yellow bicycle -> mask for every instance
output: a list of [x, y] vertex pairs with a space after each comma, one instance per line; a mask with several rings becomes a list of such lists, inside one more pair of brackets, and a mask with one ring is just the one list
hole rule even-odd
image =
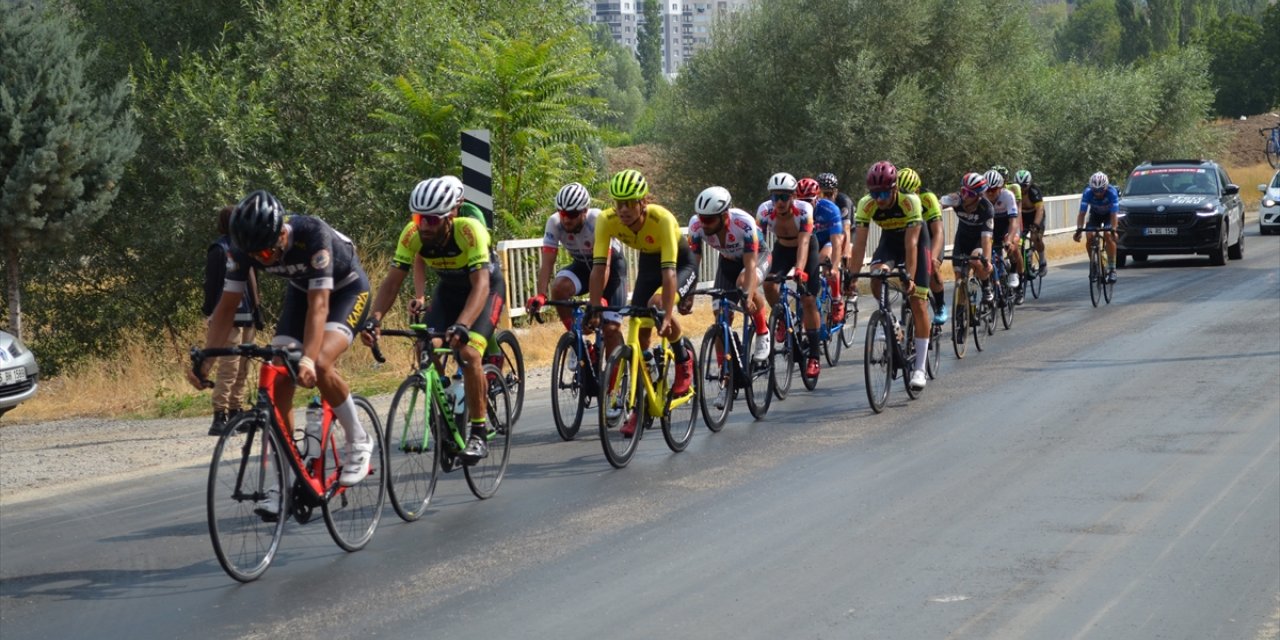
[[667, 339], [661, 338], [659, 344], [650, 349], [642, 348], [639, 335], [642, 328], [653, 329], [663, 319], [663, 312], [655, 307], [626, 306], [618, 310], [619, 314], [629, 318], [626, 341], [611, 354], [605, 366], [599, 406], [599, 432], [606, 459], [616, 468], [624, 468], [633, 456], [644, 431], [652, 426], [654, 418], [659, 418], [664, 438], [672, 452], [682, 452], [691, 440], [697, 415], [697, 396], [701, 391], [701, 376], [692, 343], [686, 338], [682, 338], [695, 368], [689, 392], [679, 397], [671, 397], [670, 390], [675, 377], [674, 354]]

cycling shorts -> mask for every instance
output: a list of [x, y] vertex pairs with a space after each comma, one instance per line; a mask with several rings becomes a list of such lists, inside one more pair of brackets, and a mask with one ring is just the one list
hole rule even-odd
[[[720, 256], [713, 286], [718, 289], [729, 290], [738, 288], [737, 282], [745, 267], [744, 261], [738, 260], [730, 260]], [[768, 273], [769, 263], [767, 256], [758, 256], [756, 264], [756, 272], [757, 282], [763, 282], [764, 277]]]
[[974, 250], [982, 248], [982, 237], [991, 237], [990, 232], [984, 232], [971, 228], [961, 227], [957, 231], [953, 245], [953, 264], [957, 267], [968, 261]]
[[[425, 313], [425, 323], [430, 330], [438, 332], [445, 332], [456, 323], [466, 305], [471, 292], [471, 287], [461, 287], [447, 286], [441, 282], [436, 284], [431, 296], [431, 303]], [[499, 272], [490, 278], [490, 293], [479, 315], [470, 327], [468, 345], [483, 354], [486, 350], [501, 316], [505, 302], [505, 280]]]
[[1090, 212], [1086, 219], [1086, 230], [1095, 230], [1100, 227], [1111, 225], [1112, 214], [1107, 212], [1097, 213]]
[[[663, 270], [660, 265], [660, 254], [640, 253], [638, 263], [638, 273], [634, 285], [631, 306], [647, 306], [650, 299], [662, 288]], [[676, 277], [677, 288], [675, 300], [677, 302], [691, 292], [697, 281], [697, 265], [693, 260], [693, 255], [687, 244], [681, 243], [677, 256]]]
[[[369, 310], [370, 283], [362, 269], [355, 272], [359, 274], [357, 279], [329, 293], [328, 314], [325, 320], [324, 330], [338, 332], [345, 336], [349, 345], [353, 339], [356, 331], [363, 325]], [[287, 284], [280, 317], [277, 322], [272, 345], [276, 346], [301, 348], [305, 334], [308, 305], [308, 291]]]
[[[902, 234], [883, 233], [871, 260], [872, 264], [886, 264], [892, 267], [905, 264], [906, 250], [904, 238]], [[916, 248], [916, 274], [910, 274], [917, 288], [922, 287], [928, 287], [932, 270], [932, 264], [929, 237], [926, 229], [922, 229]]]
[[[808, 275], [808, 279], [801, 291], [802, 295], [817, 296], [821, 289], [821, 283], [819, 277], [819, 251], [816, 242], [811, 240], [808, 244], [808, 255], [805, 261], [805, 271]], [[779, 243], [775, 243], [771, 259], [769, 274], [777, 276], [788, 274], [796, 264], [797, 247], [788, 247]]]

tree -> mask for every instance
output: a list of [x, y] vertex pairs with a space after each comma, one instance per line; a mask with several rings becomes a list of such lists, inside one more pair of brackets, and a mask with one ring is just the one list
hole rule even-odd
[[643, 22], [639, 25], [636, 56], [640, 65], [645, 84], [645, 99], [652, 99], [660, 84], [665, 83], [664, 67], [662, 58], [663, 24], [663, 14], [659, 0], [636, 0], [642, 8]]
[[593, 53], [597, 60], [596, 65], [601, 71], [599, 86], [593, 90], [593, 94], [604, 99], [608, 105], [608, 109], [596, 123], [607, 133], [628, 134], [632, 132], [637, 120], [645, 106], [644, 83], [640, 67], [631, 51], [614, 40], [607, 25], [601, 24], [590, 33]]
[[94, 57], [81, 52], [83, 36], [73, 31], [66, 18], [23, 4], [5, 3], [0, 8], [0, 88], [0, 242], [6, 265], [11, 332], [21, 336], [22, 257], [28, 251], [54, 252], [70, 243], [76, 234], [107, 213], [117, 195], [124, 166], [133, 155], [140, 141], [124, 108], [129, 88], [122, 79], [110, 90], [100, 93], [86, 72]]
[[1233, 14], [1211, 22], [1201, 39], [1211, 58], [1209, 69], [1216, 95], [1213, 108], [1220, 115], [1230, 117], [1259, 113], [1271, 107], [1276, 96], [1275, 84], [1260, 80], [1259, 62], [1268, 58], [1263, 53], [1263, 26], [1258, 20], [1239, 14]]
[[1060, 60], [1075, 60], [1101, 66], [1113, 64], [1117, 61], [1122, 44], [1121, 31], [1121, 22], [1117, 12], [1117, 3], [1113, 0], [1086, 0], [1072, 13], [1067, 21], [1055, 36], [1055, 44]]

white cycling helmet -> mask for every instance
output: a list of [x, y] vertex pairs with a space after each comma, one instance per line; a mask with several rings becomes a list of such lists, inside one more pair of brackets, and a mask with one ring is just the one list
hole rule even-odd
[[1100, 171], [1092, 175], [1089, 180], [1089, 187], [1096, 189], [1104, 189], [1109, 186], [1109, 177], [1104, 173]]
[[443, 215], [449, 213], [457, 203], [459, 196], [454, 185], [443, 178], [429, 178], [418, 183], [412, 191], [409, 201], [409, 208], [412, 213], [431, 215]]
[[797, 185], [797, 179], [792, 175], [785, 172], [780, 172], [771, 176], [768, 182], [768, 191], [782, 191], [795, 192]]
[[455, 205], [463, 202], [464, 186], [461, 180], [455, 176], [450, 175], [446, 175], [439, 178], [455, 190], [456, 196]]
[[722, 214], [729, 209], [731, 201], [730, 192], [725, 188], [718, 186], [714, 186], [706, 189], [700, 193], [695, 202], [695, 214], [701, 216], [706, 216]]
[[987, 183], [986, 188], [991, 189], [1004, 187], [1004, 178], [998, 170], [993, 169], [986, 172], [983, 176]]
[[590, 195], [588, 191], [582, 184], [576, 182], [572, 182], [563, 186], [558, 192], [555, 198], [555, 205], [559, 210], [566, 211], [580, 211], [588, 208], [590, 201]]

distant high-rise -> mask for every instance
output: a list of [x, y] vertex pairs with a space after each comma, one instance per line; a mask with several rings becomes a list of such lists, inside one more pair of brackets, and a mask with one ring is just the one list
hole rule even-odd
[[[673, 77], [683, 64], [697, 51], [710, 45], [712, 27], [716, 20], [745, 8], [752, 0], [707, 0], [699, 1], [677, 0], [654, 0], [661, 3], [663, 22], [662, 51], [664, 71]], [[594, 23], [603, 23], [609, 26], [615, 41], [635, 51], [640, 24], [645, 21], [639, 0], [585, 0]]]

